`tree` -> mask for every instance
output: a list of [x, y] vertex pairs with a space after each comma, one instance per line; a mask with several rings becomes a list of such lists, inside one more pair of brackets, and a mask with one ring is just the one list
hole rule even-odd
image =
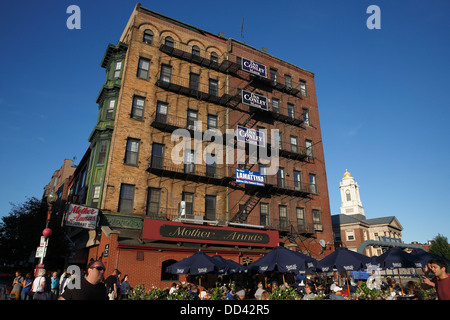
[[[39, 245], [42, 232], [46, 225], [46, 220], [48, 207], [47, 203], [33, 197], [21, 204], [15, 204], [11, 203], [12, 208], [9, 215], [1, 218], [0, 227], [0, 265], [13, 265], [15, 268], [22, 267], [34, 266], [34, 253]], [[53, 231], [45, 259], [45, 265], [54, 268], [58, 267], [61, 263], [61, 256], [65, 256], [66, 242], [63, 237], [61, 228], [58, 225], [56, 220], [52, 215], [49, 226]]]
[[429, 252], [445, 258], [450, 260], [450, 249], [447, 237], [444, 236], [440, 234], [439, 234], [431, 241], [431, 245], [429, 251]]

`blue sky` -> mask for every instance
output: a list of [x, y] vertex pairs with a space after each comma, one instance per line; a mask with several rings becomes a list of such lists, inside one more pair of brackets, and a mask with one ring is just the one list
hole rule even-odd
[[[241, 28], [244, 18], [244, 42], [256, 48], [266, 47], [270, 54], [315, 73], [315, 81], [325, 157], [331, 213], [339, 213], [340, 202], [339, 183], [346, 168], [357, 179], [367, 219], [395, 215], [403, 227], [403, 240], [425, 242], [440, 233], [450, 238], [449, 179], [450, 134], [447, 128], [450, 117], [450, 22], [450, 0], [345, 0], [341, 1], [329, 0], [228, 1], [221, 5], [206, 1], [142, 1], [142, 6], [213, 33], [223, 32], [226, 36], [242, 41]], [[80, 160], [89, 145], [88, 138], [96, 122], [98, 106], [95, 101], [104, 80], [105, 72], [100, 63], [108, 44], [116, 44], [136, 3], [123, 0], [71, 0], [17, 1], [5, 0], [0, 2], [0, 35], [2, 40], [0, 78], [0, 146], [3, 151], [0, 163], [2, 181], [0, 192], [0, 216], [9, 214], [12, 203], [21, 203], [31, 196], [42, 197], [43, 189], [65, 158]], [[81, 30], [70, 30], [66, 27], [67, 7], [74, 4], [81, 8]], [[365, 23], [370, 16], [366, 11], [370, 5], [378, 5], [381, 11], [381, 30], [369, 30]]]

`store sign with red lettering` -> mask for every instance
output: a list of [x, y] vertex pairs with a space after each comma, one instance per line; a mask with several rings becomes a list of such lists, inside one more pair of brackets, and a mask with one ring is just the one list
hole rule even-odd
[[86, 207], [74, 204], [70, 204], [69, 209], [66, 215], [66, 219], [65, 224], [66, 226], [79, 227], [87, 229], [95, 229], [96, 227], [98, 214], [99, 210], [98, 209]]

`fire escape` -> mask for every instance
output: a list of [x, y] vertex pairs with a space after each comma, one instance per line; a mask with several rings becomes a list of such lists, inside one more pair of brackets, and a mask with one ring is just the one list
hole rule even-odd
[[[291, 85], [252, 74], [242, 70], [240, 64], [229, 60], [231, 54], [225, 59], [216, 59], [211, 56], [194, 54], [191, 47], [181, 44], [168, 44], [162, 43], [159, 47], [160, 51], [170, 56], [229, 75], [241, 83], [240, 87], [215, 88], [199, 83], [192, 84], [189, 79], [171, 75], [167, 76], [161, 70], [155, 85], [167, 91], [226, 107], [232, 110], [238, 111], [244, 115], [238, 123], [241, 127], [252, 128], [259, 122], [273, 124], [275, 120], [304, 130], [303, 119], [291, 116], [282, 110], [263, 109], [242, 104], [242, 94], [244, 90], [252, 93], [265, 92], [275, 92], [288, 95], [295, 99], [301, 99], [300, 90]], [[274, 196], [280, 196], [299, 197], [307, 199], [318, 193], [317, 186], [303, 183], [299, 181], [290, 180], [278, 175], [268, 175], [264, 177], [264, 186], [241, 185], [235, 182], [235, 173], [230, 174], [235, 168], [228, 166], [216, 167], [201, 165], [167, 165], [162, 161], [152, 161], [147, 171], [161, 176], [229, 187], [235, 190], [244, 191], [241, 200], [230, 211], [239, 206], [237, 212], [230, 218], [230, 222], [246, 224], [251, 213], [262, 199]], [[172, 132], [179, 128], [188, 129], [194, 136], [198, 128], [186, 126], [186, 119], [161, 115], [155, 112], [152, 116], [151, 126], [165, 132]], [[308, 224], [301, 226], [290, 223], [283, 225], [280, 221], [278, 225], [266, 226], [286, 233], [288, 239], [294, 242], [303, 241], [309, 237], [314, 236], [314, 228]], [[279, 156], [298, 161], [307, 162], [314, 161], [305, 148], [280, 143]], [[250, 155], [246, 147], [246, 155], [245, 163], [240, 165], [240, 169], [251, 170], [256, 163], [249, 163]], [[267, 140], [266, 147], [269, 151], [272, 146]]]

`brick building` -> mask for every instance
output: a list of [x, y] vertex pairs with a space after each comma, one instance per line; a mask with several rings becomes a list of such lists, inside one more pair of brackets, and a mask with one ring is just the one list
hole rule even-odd
[[[333, 243], [328, 193], [317, 102], [314, 83], [314, 74], [238, 41], [213, 34], [149, 10], [137, 4], [117, 44], [108, 47], [100, 65], [106, 69], [106, 79], [97, 98], [99, 109], [98, 121], [89, 138], [91, 145], [86, 163], [86, 176], [74, 177], [74, 181], [84, 181], [81, 190], [88, 190], [80, 204], [101, 209], [97, 229], [78, 233], [74, 240], [78, 252], [71, 257], [80, 257], [83, 250], [88, 259], [103, 259], [109, 274], [115, 268], [128, 275], [132, 286], [140, 284], [168, 287], [175, 277], [164, 272], [167, 266], [200, 250], [212, 255], [217, 254], [243, 264], [256, 260], [277, 245], [281, 244], [320, 259], [335, 248], [318, 243]], [[243, 132], [243, 141], [237, 136]]]

